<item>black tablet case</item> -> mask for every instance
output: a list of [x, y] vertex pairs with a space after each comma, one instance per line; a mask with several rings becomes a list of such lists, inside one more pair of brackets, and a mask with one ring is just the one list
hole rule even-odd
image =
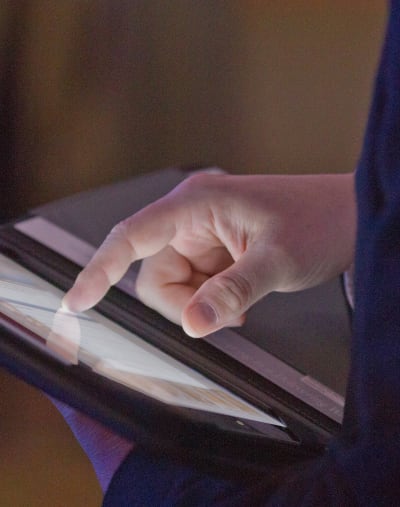
[[[315, 379], [339, 393], [344, 393], [347, 370], [348, 345], [350, 332], [349, 314], [339, 278], [318, 288], [295, 294], [273, 294], [257, 304], [250, 313], [247, 323], [240, 331], [242, 336]], [[82, 239], [97, 247], [114, 224], [167, 192], [187, 176], [187, 172], [177, 169], [168, 169], [69, 197], [32, 210], [32, 215], [44, 218]], [[251, 378], [241, 366], [215, 349], [215, 353], [207, 349], [205, 355], [201, 343], [178, 343], [178, 353], [195, 363], [197, 353], [205, 369], [219, 377], [222, 368], [226, 367], [226, 375], [221, 375], [227, 388], [231, 382], [246, 384], [246, 392], [252, 391]], [[312, 412], [302, 411], [302, 406], [289, 396], [285, 399], [285, 394], [276, 389], [274, 395], [274, 402], [289, 407], [288, 418], [293, 402], [293, 410], [309, 421], [314, 428], [321, 427], [326, 436], [334, 431], [335, 425], [325, 419], [319, 425], [319, 416]], [[31, 244], [34, 252], [22, 244], [34, 264], [41, 256], [40, 245]], [[271, 386], [261, 383], [255, 377], [254, 390], [262, 399]], [[105, 421], [113, 419], [113, 407], [103, 406], [99, 408]], [[58, 271], [58, 261], [51, 267], [52, 262], [49, 256], [46, 269], [54, 272], [50, 279], [62, 276]], [[77, 396], [83, 397], [75, 405], [83, 407], [86, 402], [77, 384], [75, 391]], [[131, 431], [130, 424], [120, 420], [122, 433], [132, 437], [124, 431], [124, 427]], [[168, 440], [159, 438], [159, 446], [164, 449], [170, 446]], [[122, 312], [122, 320], [127, 319], [130, 301]], [[11, 242], [18, 248], [18, 233], [16, 238], [11, 237]], [[140, 439], [145, 442], [151, 432], [146, 432]], [[279, 457], [279, 444], [276, 448], [276, 457]], [[15, 372], [24, 379], [24, 372]], [[163, 336], [159, 342], [161, 347], [165, 340]], [[46, 371], [51, 372], [53, 368], [50, 364]], [[235, 452], [240, 454], [240, 443]], [[27, 360], [32, 366], [32, 357]], [[189, 445], [183, 441], [181, 447]], [[226, 452], [221, 447], [221, 454]], [[253, 458], [248, 464], [252, 466]], [[140, 431], [140, 423], [136, 430]], [[118, 300], [118, 305], [124, 300]]]

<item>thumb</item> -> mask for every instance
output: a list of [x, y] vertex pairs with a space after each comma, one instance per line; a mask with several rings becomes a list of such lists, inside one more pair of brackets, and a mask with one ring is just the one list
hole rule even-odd
[[245, 252], [241, 257], [228, 268], [207, 280], [194, 294], [184, 309], [182, 315], [182, 325], [187, 334], [195, 338], [204, 336], [240, 320], [247, 309], [263, 296], [275, 289], [277, 277], [277, 270], [273, 268], [273, 262], [267, 261], [266, 251], [254, 248]]

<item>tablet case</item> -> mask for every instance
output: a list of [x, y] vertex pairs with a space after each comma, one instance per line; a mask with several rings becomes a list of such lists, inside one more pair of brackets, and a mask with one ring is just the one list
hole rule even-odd
[[[301, 373], [301, 381], [307, 382], [307, 387], [329, 396], [344, 392], [347, 366], [347, 347], [350, 330], [348, 311], [339, 278], [323, 286], [301, 293], [289, 295], [274, 294], [257, 304], [250, 313], [248, 321], [239, 334], [251, 345], [259, 346], [293, 366]], [[186, 172], [173, 168], [79, 194], [32, 210], [32, 215], [44, 218], [97, 247], [114, 224], [142, 207], [149, 202], [161, 196], [187, 176]], [[294, 396], [275, 386], [255, 373], [253, 377], [234, 355], [221, 353], [217, 335], [213, 339], [218, 347], [211, 349], [203, 340], [186, 342], [180, 338], [172, 343], [175, 357], [181, 355], [185, 362], [195, 364], [201, 361], [204, 370], [210, 372], [210, 376], [227, 387], [232, 383], [254, 397], [264, 398], [265, 392], [272, 392], [275, 405], [287, 411], [289, 419], [291, 411], [305, 418], [309, 423], [327, 436], [335, 431], [336, 424], [307, 407]], [[27, 261], [43, 265], [41, 247], [33, 242], [28, 248], [25, 237], [21, 244], [21, 252], [25, 249]], [[53, 266], [46, 253], [45, 269], [52, 272], [50, 279], [63, 278], [63, 273], [56, 255]], [[117, 295], [117, 302], [113, 307], [113, 312], [118, 307], [122, 308], [120, 319], [124, 320], [130, 312], [132, 301], [123, 309], [124, 296]], [[10, 242], [18, 249], [18, 234], [11, 233]], [[158, 319], [149, 309], [152, 328]], [[158, 342], [159, 347], [166, 347], [164, 335]], [[332, 357], [338, 358], [332, 368]], [[69, 280], [62, 280], [60, 284], [65, 285]], [[257, 354], [251, 360], [256, 364]]]

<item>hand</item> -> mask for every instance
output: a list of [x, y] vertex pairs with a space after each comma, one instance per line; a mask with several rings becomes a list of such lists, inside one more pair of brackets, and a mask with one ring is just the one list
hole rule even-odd
[[65, 297], [64, 306], [73, 311], [82, 311], [96, 304], [113, 284], [117, 283], [132, 262], [144, 258], [137, 284], [138, 294], [144, 302], [175, 322], [181, 323], [188, 334], [194, 337], [203, 336], [223, 327], [242, 323], [247, 309], [260, 298], [272, 291], [288, 292], [304, 289], [323, 282], [344, 271], [352, 263], [355, 233], [355, 202], [352, 175], [269, 176], [265, 175], [243, 176], [199, 174], [186, 180], [164, 197], [115, 226]]

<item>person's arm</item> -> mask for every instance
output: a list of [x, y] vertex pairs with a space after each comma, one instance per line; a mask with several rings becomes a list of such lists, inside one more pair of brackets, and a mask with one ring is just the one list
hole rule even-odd
[[[331, 444], [325, 456], [288, 477], [277, 489], [260, 491], [264, 481], [243, 488], [240, 492], [232, 491], [228, 485], [221, 483], [216, 486], [211, 477], [185, 476], [185, 471], [172, 470], [172, 477], [180, 481], [178, 489], [174, 492], [175, 505], [185, 505], [185, 499], [201, 498], [191, 505], [204, 505], [201, 495], [191, 496], [194, 492], [216, 493], [208, 505], [260, 505], [272, 507], [318, 507], [322, 506], [353, 507], [400, 506], [400, 313], [399, 309], [400, 293], [400, 140], [400, 2], [393, 0], [391, 4], [391, 14], [364, 145], [357, 176], [358, 220], [355, 268], [355, 308], [351, 366], [342, 432]], [[105, 506], [117, 505], [112, 501], [125, 491], [117, 479], [123, 479], [127, 469], [122, 466], [106, 497]], [[167, 477], [172, 468], [163, 471], [161, 467], [153, 466], [153, 479]], [[131, 492], [128, 486], [125, 493]]]
[[[175, 322], [184, 324], [186, 330], [193, 336], [201, 336], [223, 325], [239, 325], [247, 308], [262, 296], [274, 290], [289, 291], [303, 289], [322, 282], [345, 270], [352, 261], [355, 229], [354, 175], [288, 176], [219, 176], [201, 175], [184, 182], [168, 195], [116, 227], [78, 279], [73, 289], [67, 294], [64, 303], [74, 310], [81, 310], [97, 302], [125, 271], [131, 262], [144, 257], [138, 281], [138, 293], [145, 302]], [[129, 443], [106, 431], [96, 423], [65, 407], [62, 412], [92, 461], [103, 488], [107, 486], [114, 471], [130, 450]], [[163, 495], [162, 484], [167, 490], [175, 475], [177, 487], [183, 477], [190, 477], [192, 472], [163, 462], [164, 469], [134, 449], [119, 472], [108, 496], [118, 494], [118, 489], [124, 478], [132, 473], [132, 467], [136, 469], [135, 492], [137, 498], [142, 485], [140, 474], [153, 474], [159, 487], [151, 492]], [[243, 491], [243, 485], [225, 483], [195, 474], [199, 491], [203, 488], [210, 500], [220, 487], [226, 488], [238, 499], [255, 495], [252, 487]], [[193, 309], [199, 302], [211, 305], [219, 318], [217, 323], [203, 322]]]
[[[105, 506], [121, 505], [121, 501], [134, 505], [135, 491], [130, 485], [131, 474], [145, 471], [155, 485], [170, 480], [165, 492], [164, 504], [171, 500], [177, 505], [244, 505], [317, 507], [324, 506], [350, 507], [389, 506], [400, 504], [400, 482], [398, 478], [400, 466], [400, 254], [400, 141], [400, 2], [393, 0], [388, 30], [357, 179], [358, 221], [356, 256], [354, 330], [351, 367], [343, 428], [339, 437], [332, 442], [325, 456], [288, 477], [275, 491], [264, 489], [264, 480], [237, 491], [237, 484], [224, 484], [204, 475], [200, 477], [189, 470], [179, 470], [165, 463], [149, 463], [131, 453], [115, 475], [105, 499]], [[211, 212], [203, 216], [203, 223], [210, 223], [210, 236], [224, 232], [223, 237], [234, 244], [243, 245], [239, 256], [232, 250], [234, 282], [217, 283], [220, 275], [211, 275], [197, 291], [197, 285], [188, 283], [193, 269], [187, 271], [186, 286], [195, 291], [182, 301], [182, 320], [187, 331], [196, 336], [207, 333], [224, 321], [235, 321], [260, 294], [279, 289], [300, 288], [319, 281], [346, 267], [352, 252], [354, 217], [354, 208], [350, 213], [331, 206], [331, 197], [336, 195], [334, 184], [328, 192], [304, 193], [303, 207], [289, 205], [292, 200], [283, 199], [281, 209], [283, 217], [290, 216], [291, 220], [280, 220], [276, 214], [266, 215], [264, 224], [281, 226], [287, 238], [297, 238], [297, 243], [291, 243], [293, 251], [279, 248], [279, 240], [271, 252], [262, 232], [260, 238], [260, 249], [256, 249], [251, 232], [264, 230], [254, 213], [250, 214], [250, 223], [243, 224], [230, 205], [221, 224]], [[178, 223], [170, 219], [178, 213], [181, 194], [175, 196], [138, 216], [119, 229], [103, 248], [66, 298], [66, 304], [78, 309], [93, 305], [115, 281], [132, 260], [159, 252], [178, 235], [184, 241], [195, 229], [175, 227], [194, 223], [191, 212]], [[209, 321], [196, 318], [193, 306], [199, 294], [214, 306], [221, 320], [211, 325]], [[145, 223], [152, 224], [150, 232], [155, 232], [157, 208], [166, 214], [158, 220], [167, 229], [155, 241], [145, 235]], [[243, 282], [243, 269], [237, 278], [237, 268], [250, 266], [240, 259], [251, 248], [251, 266], [255, 261], [257, 268], [249, 268], [250, 277]], [[240, 302], [227, 311], [221, 294], [226, 294], [228, 302]], [[226, 224], [235, 223], [236, 236], [227, 234]], [[330, 220], [322, 213], [324, 197], [330, 213]], [[331, 240], [324, 234], [332, 226], [332, 220], [336, 223]], [[306, 207], [314, 204], [314, 215], [309, 217]], [[253, 279], [261, 265], [265, 267], [258, 280]], [[237, 287], [244, 289], [245, 298], [237, 297]], [[253, 211], [258, 201], [250, 198], [248, 203]], [[309, 259], [315, 261], [316, 271], [307, 264]], [[146, 243], [153, 246], [149, 250], [140, 248]], [[268, 236], [276, 241], [280, 234]], [[198, 262], [191, 264], [197, 272]], [[206, 498], [214, 491], [214, 498]]]

